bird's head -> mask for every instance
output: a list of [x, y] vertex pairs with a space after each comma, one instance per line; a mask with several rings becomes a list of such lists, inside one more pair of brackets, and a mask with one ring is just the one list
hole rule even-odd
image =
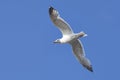
[[60, 39], [58, 39], [53, 42], [54, 43], [61, 43]]
[[52, 16], [57, 17], [59, 14], [57, 10], [52, 7], [50, 7], [49, 10], [49, 14]]

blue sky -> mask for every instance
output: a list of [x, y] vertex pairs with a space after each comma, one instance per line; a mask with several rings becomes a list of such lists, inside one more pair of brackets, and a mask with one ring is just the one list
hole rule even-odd
[[[0, 0], [0, 80], [111, 80], [115, 79], [119, 80], [120, 64], [120, 42], [119, 44], [120, 38], [120, 9], [119, 0], [82, 0]], [[62, 17], [70, 24], [75, 33], [82, 31], [86, 32], [89, 35], [86, 37], [81, 39], [85, 49], [86, 55], [91, 61], [93, 68], [94, 72], [92, 73], [82, 67], [73, 55], [71, 48], [68, 44], [59, 45], [57, 44], [53, 44], [53, 41], [61, 37], [61, 33], [52, 23], [49, 18], [48, 11], [49, 6], [52, 6], [57, 9]]]

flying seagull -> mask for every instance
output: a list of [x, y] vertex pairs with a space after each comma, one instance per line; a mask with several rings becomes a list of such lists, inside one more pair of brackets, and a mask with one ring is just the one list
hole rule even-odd
[[85, 53], [81, 42], [79, 39], [79, 38], [87, 36], [88, 35], [83, 32], [83, 31], [78, 33], [74, 33], [71, 28], [69, 24], [63, 19], [61, 18], [57, 10], [52, 7], [50, 7], [49, 10], [49, 14], [52, 21], [57, 28], [61, 31], [62, 35], [63, 35], [61, 39], [58, 39], [53, 42], [56, 43], [62, 43], [60, 44], [69, 43], [72, 47], [72, 49], [75, 55], [81, 64], [90, 71], [93, 72], [92, 66], [89, 60], [85, 57]]

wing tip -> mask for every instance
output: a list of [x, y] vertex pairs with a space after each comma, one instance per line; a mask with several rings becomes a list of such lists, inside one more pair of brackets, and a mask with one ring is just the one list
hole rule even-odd
[[51, 15], [54, 9], [51, 5], [49, 8], [49, 14]]
[[86, 69], [92, 72], [93, 72], [93, 70], [92, 65], [86, 66], [87, 65], [83, 65]]
[[88, 66], [90, 67], [86, 67], [89, 71], [93, 72], [93, 70], [92, 66]]

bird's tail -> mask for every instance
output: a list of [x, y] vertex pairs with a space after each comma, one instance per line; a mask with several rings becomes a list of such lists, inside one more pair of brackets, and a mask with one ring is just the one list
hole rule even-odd
[[79, 34], [78, 32], [76, 36], [77, 38], [86, 37], [88, 35], [84, 32], [82, 30]]
[[78, 34], [81, 35], [83, 37], [89, 36], [84, 32], [82, 31]]

